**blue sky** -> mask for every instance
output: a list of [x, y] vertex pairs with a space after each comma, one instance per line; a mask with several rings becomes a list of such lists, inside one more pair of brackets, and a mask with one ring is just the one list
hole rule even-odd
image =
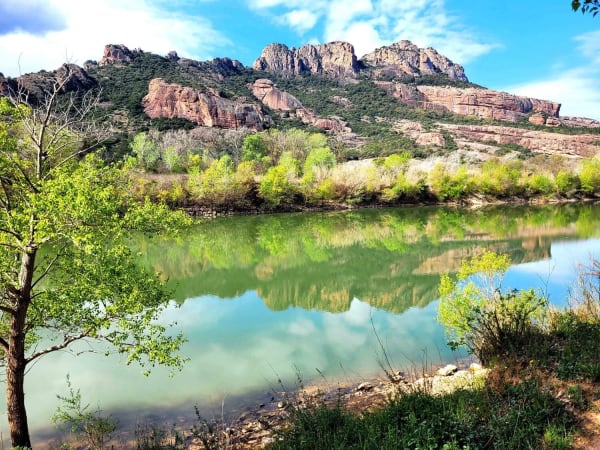
[[432, 46], [464, 67], [470, 80], [489, 88], [562, 102], [561, 116], [574, 115], [600, 119], [600, 19], [571, 12], [569, 0], [542, 2], [507, 0], [167, 0], [97, 0], [90, 2], [75, 0], [0, 0], [0, 72], [10, 76], [42, 69], [54, 69], [66, 60], [80, 64], [89, 59], [100, 60], [105, 43], [118, 43], [160, 54], [175, 50], [182, 56], [200, 60], [226, 55], [250, 66], [264, 47], [273, 41], [297, 47], [304, 44], [344, 40], [353, 44], [359, 57], [377, 47], [407, 38], [422, 47]]

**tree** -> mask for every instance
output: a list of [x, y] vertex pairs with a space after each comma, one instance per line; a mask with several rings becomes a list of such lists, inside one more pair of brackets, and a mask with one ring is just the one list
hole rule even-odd
[[572, 9], [575, 11], [581, 10], [582, 13], [591, 13], [595, 17], [598, 13], [600, 9], [600, 0], [582, 0], [584, 1], [576, 0], [572, 0]]
[[70, 75], [68, 71], [57, 78], [52, 88], [31, 105], [25, 90], [0, 99], [0, 357], [6, 371], [7, 414], [12, 446], [31, 448], [24, 394], [24, 380], [27, 369], [39, 358], [55, 351], [69, 349], [73, 343], [83, 340], [102, 340], [111, 344], [116, 351], [127, 355], [127, 362], [180, 366], [183, 362], [177, 351], [183, 341], [182, 335], [168, 335], [166, 327], [155, 322], [170, 297], [157, 276], [140, 267], [122, 239], [132, 230], [152, 232], [181, 226], [187, 222], [183, 215], [170, 212], [166, 207], [137, 202], [127, 194], [127, 177], [116, 167], [107, 166], [91, 152], [103, 136], [89, 119], [98, 98], [64, 94]]

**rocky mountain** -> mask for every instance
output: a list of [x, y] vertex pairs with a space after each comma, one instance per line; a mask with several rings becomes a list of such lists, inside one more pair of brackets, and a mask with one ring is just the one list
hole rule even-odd
[[[421, 155], [441, 149], [460, 148], [490, 151], [508, 145], [521, 147], [536, 152], [563, 152], [575, 155], [587, 155], [599, 153], [600, 122], [584, 118], [560, 117], [560, 103], [490, 90], [469, 82], [463, 67], [430, 48], [420, 48], [406, 40], [377, 49], [359, 59], [350, 43], [342, 42], [303, 46], [297, 49], [276, 43], [268, 45], [250, 68], [235, 60], [224, 57], [202, 62], [181, 57], [173, 50], [163, 57], [121, 45], [107, 45], [99, 61], [86, 61], [83, 68], [73, 65], [64, 65], [55, 71], [24, 75], [16, 79], [0, 77], [0, 94], [6, 94], [21, 87], [34, 98], [41, 98], [51, 87], [54, 77], [69, 75], [70, 81], [64, 88], [64, 92], [82, 92], [99, 89], [102, 106], [125, 135], [150, 126], [168, 127], [193, 126], [214, 128], [262, 130], [272, 127], [314, 127], [336, 136], [359, 157], [373, 155], [382, 139], [388, 142], [397, 139], [398, 144]], [[371, 143], [372, 150], [361, 152]]]

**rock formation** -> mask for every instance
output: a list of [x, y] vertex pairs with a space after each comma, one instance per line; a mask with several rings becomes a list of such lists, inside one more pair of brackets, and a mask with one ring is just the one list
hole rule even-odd
[[260, 79], [248, 86], [252, 91], [255, 97], [272, 110], [290, 112], [304, 123], [326, 131], [331, 131], [337, 133], [348, 131], [347, 124], [343, 119], [336, 117], [323, 118], [318, 116], [313, 109], [305, 108], [297, 98], [286, 92], [282, 91], [276, 87], [272, 81], [268, 79]]
[[273, 43], [264, 48], [260, 56], [253, 64], [254, 70], [265, 71], [281, 76], [288, 77], [298, 75], [320, 75], [340, 78], [355, 77], [358, 72], [358, 62], [352, 45], [345, 42], [333, 42], [321, 45], [305, 45], [296, 50], [295, 48], [290, 49], [284, 44]]
[[418, 47], [411, 42], [406, 40], [402, 40], [389, 46], [385, 46], [377, 49], [361, 58], [361, 62], [373, 67], [376, 78], [400, 77], [404, 75], [414, 76], [427, 75], [436, 75], [443, 74], [452, 80], [463, 81], [468, 81], [462, 66], [454, 63], [449, 59], [442, 55], [432, 48], [423, 49]]
[[143, 101], [144, 110], [150, 118], [180, 118], [188, 120], [202, 126], [228, 128], [238, 128], [245, 127], [257, 130], [262, 130], [266, 124], [270, 123], [270, 118], [262, 112], [257, 105], [235, 101], [220, 97], [216, 93], [209, 91], [203, 91], [175, 84], [169, 84], [162, 79], [158, 78], [152, 80], [149, 84], [149, 90]]
[[555, 126], [555, 122], [547, 119], [559, 117], [560, 103], [519, 96], [497, 91], [480, 88], [461, 88], [423, 85], [415, 86], [392, 82], [379, 81], [375, 82], [388, 93], [402, 102], [419, 108], [451, 112], [462, 115], [470, 115], [485, 119], [490, 119], [506, 121], [516, 121], [527, 116], [532, 113], [540, 113], [532, 120], [537, 123]]
[[359, 62], [350, 43], [336, 41], [321, 45], [306, 45], [296, 49], [289, 49], [286, 45], [275, 43], [269, 45], [263, 49], [261, 56], [255, 61], [253, 66], [255, 70], [266, 71], [277, 75], [287, 77], [299, 75], [322, 75], [337, 78], [352, 78], [357, 76], [362, 69], [372, 72], [376, 78], [443, 74], [453, 80], [468, 81], [462, 66], [455, 64], [432, 48], [422, 49], [408, 41], [404, 40], [389, 46], [379, 48], [363, 57]]
[[135, 54], [141, 52], [138, 50], [132, 51], [123, 44], [118, 45], [112, 44], [107, 44], [104, 49], [104, 53], [102, 58], [97, 65], [102, 66], [113, 64], [119, 64], [130, 63]]
[[473, 142], [493, 143], [498, 145], [509, 144], [516, 144], [536, 152], [552, 154], [557, 153], [585, 157], [590, 157], [598, 154], [598, 135], [590, 134], [576, 134], [572, 135], [541, 131], [536, 131], [512, 127], [439, 124], [442, 128], [454, 135], [456, 139], [463, 139]]
[[91, 78], [85, 70], [74, 64], [65, 64], [51, 72], [43, 71], [23, 75], [17, 78], [5, 78], [0, 75], [0, 95], [8, 95], [22, 89], [28, 96], [28, 100], [33, 104], [42, 101], [46, 95], [50, 93], [55, 89], [57, 81], [66, 79], [68, 80], [62, 87], [62, 92], [84, 92], [95, 87], [97, 83], [95, 79]]
[[253, 93], [253, 95], [265, 105], [271, 109], [281, 111], [289, 111], [304, 108], [302, 104], [297, 98], [286, 92], [282, 91], [276, 87], [272, 81], [268, 79], [259, 79], [249, 86]]

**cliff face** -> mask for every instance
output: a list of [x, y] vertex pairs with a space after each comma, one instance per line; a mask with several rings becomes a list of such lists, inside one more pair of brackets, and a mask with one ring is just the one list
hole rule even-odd
[[300, 75], [323, 75], [337, 78], [354, 77], [358, 74], [358, 65], [353, 46], [345, 42], [333, 42], [321, 45], [306, 45], [296, 49], [290, 49], [285, 45], [276, 43], [270, 44], [264, 48], [259, 58], [254, 63], [252, 67], [256, 70], [264, 71], [285, 77]]
[[404, 40], [389, 46], [378, 48], [373, 52], [366, 55], [359, 61], [356, 56], [352, 45], [345, 42], [333, 42], [321, 45], [306, 45], [296, 49], [290, 49], [285, 45], [276, 43], [270, 44], [263, 50], [261, 55], [253, 64], [254, 69], [268, 72], [280, 76], [289, 77], [299, 75], [321, 75], [337, 78], [355, 77], [361, 72], [371, 72], [375, 78], [390, 77], [430, 75], [444, 74], [450, 79], [460, 81], [468, 81], [462, 66], [455, 64], [432, 48], [422, 49], [408, 41]]
[[148, 93], [143, 100], [144, 111], [150, 118], [180, 118], [188, 120], [202, 126], [228, 128], [232, 129], [245, 127], [256, 130], [262, 130], [266, 124], [270, 123], [270, 118], [263, 113], [257, 105], [225, 99], [210, 91], [205, 92], [175, 84], [166, 83], [163, 79], [158, 78], [152, 80], [149, 85]]
[[457, 138], [473, 142], [490, 142], [498, 144], [516, 144], [529, 149], [534, 152], [551, 154], [553, 153], [585, 157], [590, 157], [598, 154], [598, 135], [586, 134], [571, 135], [540, 131], [536, 131], [512, 127], [461, 125], [443, 124], [442, 127]]
[[[561, 105], [554, 102], [519, 96], [497, 91], [478, 88], [461, 88], [419, 85], [413, 86], [400, 83], [379, 81], [375, 82], [388, 93], [402, 102], [419, 108], [451, 112], [462, 115], [470, 115], [485, 119], [490, 119], [508, 121], [516, 121], [527, 116], [532, 113], [541, 113], [546, 116], [558, 117]], [[540, 124], [546, 124], [545, 120]]]
[[406, 40], [402, 40], [389, 46], [385, 46], [377, 49], [361, 58], [362, 62], [372, 67], [376, 78], [387, 77], [400, 77], [403, 75], [415, 76], [426, 75], [436, 75], [443, 74], [452, 80], [463, 81], [468, 81], [462, 66], [454, 63], [449, 59], [442, 55], [432, 48], [423, 49], [418, 47], [411, 42]]

